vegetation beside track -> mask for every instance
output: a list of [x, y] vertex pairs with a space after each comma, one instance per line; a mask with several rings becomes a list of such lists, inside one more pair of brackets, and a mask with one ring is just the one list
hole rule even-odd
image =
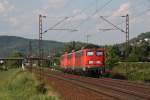
[[[0, 72], [0, 100], [58, 100], [58, 98], [57, 96], [50, 87], [47, 87], [46, 91], [44, 92], [40, 90], [42, 89], [39, 89], [41, 85], [39, 81], [30, 73], [25, 71], [22, 71], [18, 69], [13, 69], [11, 70]], [[44, 88], [43, 86], [42, 88]]]
[[150, 62], [127, 62], [125, 63], [120, 63], [115, 67], [113, 69], [114, 74], [120, 74], [125, 76], [129, 80], [139, 81], [150, 82]]

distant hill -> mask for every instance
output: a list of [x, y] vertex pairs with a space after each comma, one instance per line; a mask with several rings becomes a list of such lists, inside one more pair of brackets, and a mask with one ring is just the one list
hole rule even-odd
[[139, 42], [140, 40], [143, 41], [146, 39], [150, 39], [150, 32], [145, 32], [147, 33], [142, 33], [135, 38], [131, 39], [130, 42], [131, 43]]
[[[142, 33], [136, 37], [129, 40], [131, 46], [132, 45], [139, 44], [147, 40], [145, 39], [148, 39], [148, 41], [146, 41], [150, 43], [150, 32], [144, 32], [146, 33]], [[116, 44], [116, 45], [120, 47], [118, 48], [124, 48], [125, 44], [125, 42], [124, 43]]]
[[[150, 32], [145, 32], [147, 33], [142, 33], [136, 37], [132, 39], [129, 41], [130, 45], [131, 46], [127, 49], [129, 50], [128, 55], [126, 58], [126, 60], [133, 62], [136, 61], [150, 61]], [[114, 45], [114, 49], [116, 53], [116, 56], [117, 54], [120, 58], [120, 59], [124, 60], [125, 58], [125, 53], [127, 53], [127, 50], [125, 49], [126, 47], [125, 43], [120, 43], [122, 44], [118, 44]]]
[[[20, 37], [12, 36], [0, 36], [0, 57], [6, 57], [12, 53], [13, 52], [18, 51], [24, 54], [25, 55], [27, 55], [29, 50], [29, 43], [31, 40], [32, 50], [33, 55], [37, 55], [38, 53], [38, 40], [34, 39], [28, 39]], [[75, 46], [73, 44], [75, 43], [71, 42], [66, 43], [60, 42], [58, 42], [54, 41], [44, 40], [43, 43], [44, 53], [46, 53], [48, 55], [52, 50], [57, 52], [61, 51], [68, 50], [68, 46], [70, 48], [74, 48], [71, 46]], [[138, 41], [145, 41], [145, 39], [149, 39], [150, 42], [150, 32], [145, 32], [147, 33], [143, 33], [138, 36], [137, 37], [130, 40], [130, 44], [136, 44], [140, 42]], [[85, 45], [86, 45], [86, 43], [76, 42], [75, 41], [76, 45], [76, 48], [79, 49]], [[124, 47], [123, 43], [119, 44], [115, 44], [121, 49], [125, 48]]]
[[[27, 53], [28, 55], [29, 47], [29, 43], [31, 40], [32, 50], [33, 54], [36, 55], [38, 54], [38, 40], [34, 39], [28, 39], [20, 37], [12, 36], [0, 36], [0, 57], [6, 57], [12, 53], [13, 52], [18, 51], [26, 55]], [[63, 50], [64, 46], [64, 43], [60, 42], [52, 41], [44, 40], [43, 43], [44, 52], [46, 52], [48, 54], [51, 50], [55, 49], [56, 51], [57, 52], [61, 50]]]

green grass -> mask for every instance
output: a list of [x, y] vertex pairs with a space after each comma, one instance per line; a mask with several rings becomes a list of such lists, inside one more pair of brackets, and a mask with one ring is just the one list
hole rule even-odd
[[[40, 84], [41, 83], [37, 80], [36, 79], [31, 73], [27, 72], [22, 72], [24, 71], [13, 69], [15, 70], [4, 71], [6, 72], [0, 72], [0, 100], [58, 100], [58, 97], [56, 95], [50, 96], [49, 93], [51, 91], [48, 91], [44, 93], [42, 93], [42, 92], [38, 90], [38, 88]], [[50, 90], [49, 88], [48, 90]]]
[[13, 76], [13, 74], [18, 72], [18, 70], [14, 69], [10, 69], [12, 70], [4, 71], [0, 71], [0, 87], [7, 83], [10, 78], [11, 80], [11, 76]]
[[124, 75], [130, 80], [134, 80], [139, 81], [137, 80], [143, 81], [150, 80], [150, 63], [149, 62], [141, 63], [133, 62], [129, 62], [127, 63], [121, 63], [117, 66], [113, 68], [115, 69], [112, 69], [116, 72], [120, 73]]

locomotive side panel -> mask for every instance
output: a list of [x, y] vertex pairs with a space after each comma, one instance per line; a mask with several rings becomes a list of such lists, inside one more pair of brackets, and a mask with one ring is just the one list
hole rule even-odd
[[75, 72], [79, 72], [83, 73], [82, 72], [89, 75], [100, 75], [104, 72], [105, 60], [104, 50], [103, 48], [101, 49], [83, 49], [75, 52], [73, 51], [74, 52], [67, 54], [69, 53], [66, 53], [62, 56], [60, 60], [61, 60], [60, 63], [61, 61], [61, 65], [60, 67], [64, 69], [68, 72], [72, 72], [70, 73], [74, 72], [77, 73]]
[[67, 57], [67, 53], [65, 53], [65, 54], [61, 56], [60, 60], [60, 64], [61, 66], [59, 67], [63, 68], [67, 68], [68, 64], [67, 65], [68, 62]]
[[68, 56], [67, 54], [67, 66], [68, 68], [71, 67], [71, 62], [72, 64], [71, 60], [72, 56], [70, 53]]
[[75, 52], [73, 52], [72, 55], [72, 67], [75, 68], [75, 59], [76, 61], [75, 56]]
[[82, 61], [82, 51], [81, 50], [77, 52], [75, 52], [75, 66], [77, 67], [81, 67]]

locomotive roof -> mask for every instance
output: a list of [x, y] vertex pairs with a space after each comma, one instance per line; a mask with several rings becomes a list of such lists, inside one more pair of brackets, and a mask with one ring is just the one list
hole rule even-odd
[[96, 49], [100, 48], [100, 46], [92, 44], [88, 44], [82, 48], [87, 49], [91, 49], [95, 48]]
[[[103, 50], [105, 49], [100, 47], [98, 48], [84, 48], [80, 50], [76, 51], [73, 52], [81, 52], [84, 50]], [[64, 56], [65, 54], [70, 55], [73, 53], [71, 52], [72, 53], [67, 53], [67, 52], [61, 56]]]

